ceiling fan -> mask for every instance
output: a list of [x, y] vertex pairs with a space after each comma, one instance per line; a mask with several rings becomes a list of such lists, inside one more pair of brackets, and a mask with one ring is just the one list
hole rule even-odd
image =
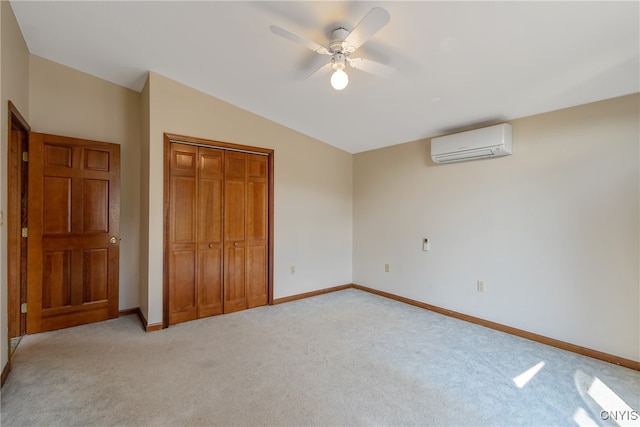
[[331, 84], [334, 89], [341, 90], [347, 86], [349, 81], [345, 69], [348, 63], [350, 67], [381, 76], [389, 76], [395, 71], [392, 67], [363, 58], [353, 58], [349, 56], [389, 22], [391, 16], [385, 9], [377, 7], [370, 10], [354, 28], [350, 31], [342, 27], [338, 27], [332, 31], [332, 40], [326, 47], [299, 35], [275, 25], [271, 25], [270, 29], [273, 33], [303, 46], [319, 54], [331, 56], [330, 62], [317, 69], [312, 75], [322, 70], [329, 68], [334, 70], [331, 79]]

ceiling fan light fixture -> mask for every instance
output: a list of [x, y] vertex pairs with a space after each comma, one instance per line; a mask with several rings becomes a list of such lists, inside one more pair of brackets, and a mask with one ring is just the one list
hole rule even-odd
[[347, 86], [349, 81], [347, 73], [341, 69], [337, 69], [331, 76], [331, 83], [332, 87], [336, 90], [342, 90]]
[[332, 87], [336, 90], [342, 90], [347, 86], [349, 81], [347, 73], [343, 70], [345, 69], [346, 57], [341, 53], [337, 53], [332, 56], [331, 66], [335, 71], [331, 77], [331, 83]]

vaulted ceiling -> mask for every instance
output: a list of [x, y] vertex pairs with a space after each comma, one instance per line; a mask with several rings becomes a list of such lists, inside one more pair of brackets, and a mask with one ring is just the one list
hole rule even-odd
[[[359, 1], [355, 2], [81, 1], [10, 1], [31, 53], [140, 92], [148, 71], [154, 71], [261, 116], [352, 153], [424, 138], [482, 124], [503, 121], [640, 91], [640, 2], [379, 2]], [[343, 91], [333, 90], [329, 83], [331, 72], [328, 68], [307, 77], [330, 58], [272, 33], [269, 26], [276, 25], [327, 47], [333, 29], [341, 26], [351, 31], [374, 6], [388, 10], [391, 20], [351, 56], [366, 58], [395, 68], [394, 74], [385, 78], [347, 67], [350, 83]]]

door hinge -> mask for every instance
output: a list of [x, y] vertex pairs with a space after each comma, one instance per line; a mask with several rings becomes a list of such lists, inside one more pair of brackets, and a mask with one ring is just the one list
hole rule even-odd
[[22, 155], [22, 159], [24, 162], [28, 162], [29, 160], [29, 153], [27, 152], [23, 152]]
[[27, 303], [22, 303], [20, 307], [20, 312], [24, 314], [25, 313], [27, 313]]
[[28, 236], [28, 228], [24, 227], [26, 228], [22, 228], [21, 233], [21, 234], [23, 238], [27, 238]]

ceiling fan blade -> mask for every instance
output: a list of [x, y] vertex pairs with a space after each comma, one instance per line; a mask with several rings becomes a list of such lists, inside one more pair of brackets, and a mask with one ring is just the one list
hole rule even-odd
[[369, 11], [349, 34], [344, 41], [356, 50], [382, 28], [390, 21], [390, 15], [385, 9], [377, 7]]
[[331, 69], [331, 63], [327, 63], [325, 64], [324, 64], [305, 77], [305, 79], [308, 79], [320, 74], [321, 74], [321, 72], [326, 70]]
[[330, 53], [326, 48], [314, 42], [296, 34], [292, 32], [275, 25], [271, 25], [270, 29], [273, 33], [303, 46], [320, 54], [329, 55]]
[[347, 60], [350, 66], [357, 69], [379, 76], [384, 77], [389, 77], [393, 75], [396, 71], [393, 67], [377, 62], [365, 59], [366, 58], [348, 58]]

